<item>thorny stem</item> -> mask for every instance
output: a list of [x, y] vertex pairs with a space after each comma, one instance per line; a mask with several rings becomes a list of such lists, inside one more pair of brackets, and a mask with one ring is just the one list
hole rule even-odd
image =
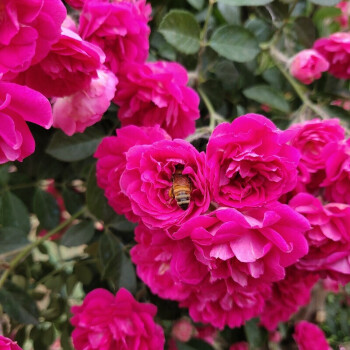
[[208, 97], [205, 93], [201, 88], [198, 88], [198, 91], [202, 99], [208, 110], [210, 119], [209, 128], [210, 131], [212, 132], [214, 129], [216, 125], [216, 122], [224, 122], [225, 120], [224, 118], [217, 113], [216, 113], [214, 108]]
[[273, 46], [271, 46], [269, 52], [271, 58], [276, 66], [284, 76], [293, 88], [298, 96], [301, 100], [305, 106], [306, 106], [316, 113], [320, 117], [323, 119], [327, 119], [329, 118], [327, 114], [323, 109], [316, 105], [307, 97], [306, 93], [306, 89], [301, 85], [289, 74], [285, 68], [281, 63], [279, 59], [281, 53]]
[[77, 212], [68, 219], [50, 231], [45, 235], [27, 246], [11, 261], [7, 270], [5, 270], [0, 279], [0, 289], [2, 288], [7, 279], [10, 274], [25, 257], [30, 254], [32, 250], [40, 245], [52, 236], [63, 229], [84, 213], [86, 210], [85, 206]]

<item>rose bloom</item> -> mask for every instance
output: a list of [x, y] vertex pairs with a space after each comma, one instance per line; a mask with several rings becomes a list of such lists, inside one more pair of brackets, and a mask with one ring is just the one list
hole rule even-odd
[[325, 146], [322, 156], [326, 161], [325, 164], [326, 177], [320, 186], [325, 187], [325, 196], [328, 201], [350, 204], [350, 139], [340, 142], [334, 142]]
[[17, 344], [17, 342], [15, 342], [10, 339], [3, 336], [0, 336], [0, 350], [23, 350]]
[[340, 9], [342, 13], [341, 14], [340, 16], [335, 18], [335, 19], [340, 25], [342, 29], [347, 29], [349, 25], [350, 7], [350, 2], [348, 1], [342, 1], [335, 6]]
[[96, 349], [107, 350], [113, 350], [117, 349], [126, 350], [136, 350], [141, 349], [148, 350], [163, 350], [165, 340], [162, 328], [154, 322], [154, 316], [156, 315], [157, 309], [155, 305], [146, 303], [138, 303], [126, 289], [121, 288], [115, 296], [105, 289], [96, 289], [87, 294], [81, 306], [73, 306], [71, 309], [73, 316], [71, 322], [74, 328], [72, 335], [73, 345], [76, 350], [92, 350]]
[[106, 69], [99, 69], [97, 72], [97, 77], [93, 77], [87, 89], [79, 91], [72, 95], [61, 98], [57, 98], [53, 106], [53, 117], [54, 119], [53, 126], [59, 128], [70, 136], [77, 132], [84, 132], [86, 128], [100, 121], [104, 113], [106, 112], [115, 93], [118, 81], [114, 74]]
[[105, 192], [109, 204], [118, 214], [125, 215], [127, 219], [137, 222], [139, 217], [135, 216], [131, 208], [130, 198], [123, 193], [120, 186], [120, 178], [126, 167], [126, 152], [135, 145], [150, 144], [157, 141], [166, 139], [170, 140], [170, 136], [158, 126], [150, 127], [139, 127], [132, 125], [118, 129], [116, 130], [117, 136], [105, 137], [102, 141], [94, 155], [98, 159], [96, 169], [97, 183]]
[[279, 322], [287, 322], [293, 314], [298, 311], [299, 307], [309, 304], [311, 291], [313, 287], [319, 278], [318, 274], [310, 273], [300, 270], [292, 266], [286, 269], [286, 275], [285, 279], [274, 283], [272, 287], [272, 295], [266, 302], [265, 306], [260, 316], [262, 325], [269, 330], [272, 331], [276, 329]]
[[349, 261], [350, 255], [349, 251], [350, 247], [350, 206], [339, 203], [329, 203], [323, 206], [320, 200], [309, 194], [305, 193], [300, 193], [289, 202], [289, 205], [307, 218], [311, 225], [311, 230], [307, 231], [305, 236], [309, 244], [309, 253], [300, 260], [298, 266], [303, 269], [319, 272], [324, 277], [328, 276], [342, 283], [350, 282], [350, 270]]
[[[285, 278], [285, 268], [295, 263], [308, 252], [308, 245], [303, 233], [311, 227], [306, 219], [288, 206], [276, 202], [271, 205], [259, 208], [246, 208], [240, 211], [232, 208], [220, 208], [206, 215], [202, 215], [185, 222], [173, 236], [176, 239], [191, 238], [195, 246], [194, 257], [209, 268], [212, 278], [230, 278], [243, 287], [251, 285], [258, 285], [259, 283], [277, 281]], [[178, 257], [172, 257], [172, 263], [176, 264], [177, 268], [187, 274], [180, 277], [185, 282], [193, 277], [188, 266], [189, 256], [192, 252], [181, 249]]]
[[133, 124], [143, 126], [151, 126], [158, 124], [174, 138], [184, 138], [191, 134], [195, 131], [195, 120], [199, 118], [199, 98], [196, 92], [192, 89], [186, 86], [188, 82], [187, 70], [179, 64], [174, 62], [157, 61], [144, 64], [131, 63], [123, 65], [123, 74], [120, 75], [120, 83], [114, 101], [121, 108], [118, 112], [118, 116], [123, 125]]
[[25, 72], [18, 76], [16, 80], [42, 93], [48, 97], [58, 97], [70, 95], [80, 90], [88, 88], [92, 78], [97, 78], [97, 71], [101, 66], [105, 59], [105, 55], [99, 47], [81, 39], [79, 35], [64, 27], [59, 41], [53, 45], [48, 56], [39, 63], [31, 67]]
[[350, 79], [350, 32], [339, 32], [331, 35], [327, 38], [323, 38], [319, 39], [314, 43], [313, 48], [317, 51], [329, 62], [330, 66], [328, 72], [340, 79]]
[[312, 49], [309, 49], [301, 51], [293, 57], [290, 67], [290, 72], [294, 77], [300, 81], [305, 84], [311, 84], [315, 80], [320, 79], [323, 72], [327, 71], [329, 68], [329, 64], [325, 58], [320, 54], [316, 51]]
[[321, 183], [325, 177], [325, 167], [326, 159], [322, 155], [323, 150], [326, 145], [332, 142], [336, 142], [344, 139], [345, 134], [345, 130], [340, 124], [338, 119], [332, 119], [326, 120], [315, 119], [299, 124], [295, 124], [290, 127], [289, 130], [297, 131], [290, 141], [291, 145], [299, 150], [301, 155], [300, 163], [298, 165], [298, 183], [294, 191], [295, 193], [304, 192], [309, 192], [315, 194], [319, 192]]
[[0, 81], [0, 164], [16, 160], [21, 161], [26, 157], [33, 153], [35, 149], [35, 142], [26, 122], [31, 122], [39, 125], [47, 129], [51, 127], [52, 123], [52, 115], [50, 103], [45, 97], [38, 92], [27, 87], [11, 83]]
[[230, 279], [211, 281], [208, 275], [201, 283], [193, 287], [193, 293], [187, 298], [180, 302], [180, 307], [188, 307], [191, 318], [194, 322], [208, 323], [221, 330], [226, 326], [232, 328], [241, 326], [248, 320], [259, 315], [263, 309], [264, 303], [271, 293], [270, 286], [262, 283], [253, 287], [242, 287]]
[[145, 62], [148, 56], [149, 48], [149, 39], [150, 29], [147, 24], [150, 19], [151, 7], [145, 0], [90, 0], [85, 2], [80, 18], [79, 34], [85, 39], [97, 45], [103, 50], [106, 55], [106, 66], [116, 74], [119, 70], [122, 62]]
[[236, 343], [230, 346], [229, 350], [249, 350], [249, 344], [246, 342], [239, 342], [237, 343]]
[[[193, 244], [188, 240], [182, 244], [165, 234], [164, 230], [156, 229], [151, 230], [141, 223], [135, 229], [135, 240], [137, 243], [130, 251], [132, 261], [136, 266], [136, 271], [138, 276], [150, 289], [153, 293], [159, 295], [161, 298], [180, 301], [188, 297], [191, 291], [191, 286], [184, 284], [173, 275], [171, 264], [172, 259], [174, 254], [185, 247], [193, 250]], [[198, 274], [203, 274], [199, 280], [208, 272], [204, 265], [202, 269], [197, 269]], [[188, 267], [192, 266], [197, 267], [194, 263]]]
[[325, 160], [322, 156], [323, 149], [328, 144], [332, 142], [337, 142], [343, 140], [345, 136], [345, 131], [338, 119], [330, 119], [326, 120], [314, 119], [307, 122], [292, 125], [290, 129], [297, 130], [297, 132], [290, 141], [290, 144], [299, 150], [301, 154], [300, 163], [304, 164], [309, 172], [314, 173], [318, 170], [325, 168]]
[[215, 201], [220, 204], [239, 208], [247, 206], [259, 206], [277, 199], [294, 188], [297, 180], [297, 167], [300, 155], [298, 150], [287, 144], [293, 133], [289, 130], [282, 132], [268, 119], [261, 115], [253, 114], [248, 114], [235, 119], [231, 124], [223, 123], [215, 128], [209, 140], [207, 148], [207, 161], [208, 177], [211, 187], [211, 191]]
[[316, 325], [306, 321], [299, 321], [295, 327], [295, 332], [293, 335], [293, 337], [296, 342], [298, 346], [299, 350], [309, 350], [313, 349], [324, 350], [332, 350], [328, 343], [322, 330]]
[[61, 0], [2, 0], [0, 6], [0, 16], [2, 25], [0, 27], [0, 73], [13, 72], [20, 72], [28, 69], [31, 64], [36, 64], [47, 55], [52, 45], [59, 40], [61, 29], [61, 25], [66, 15], [66, 10]]
[[[150, 228], [168, 228], [174, 225], [180, 226], [189, 219], [203, 213], [209, 208], [210, 202], [210, 195], [207, 180], [205, 176], [205, 155], [203, 152], [199, 153], [191, 144], [183, 140], [178, 139], [173, 141], [167, 140], [159, 141], [149, 145], [141, 145], [130, 148], [126, 154], [126, 168], [122, 174], [120, 180], [120, 187], [123, 193], [130, 199], [132, 211], [144, 224]], [[174, 175], [179, 167], [181, 167], [182, 178], [187, 179], [187, 188], [190, 201], [187, 209], [180, 207], [175, 199], [171, 197]]]

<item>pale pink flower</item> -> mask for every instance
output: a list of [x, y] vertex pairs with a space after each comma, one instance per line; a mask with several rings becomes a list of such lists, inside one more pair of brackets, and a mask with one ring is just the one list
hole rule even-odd
[[325, 169], [326, 175], [324, 181], [319, 185], [325, 188], [325, 196], [328, 201], [350, 204], [350, 138], [349, 140], [338, 142], [332, 142], [325, 146], [322, 156], [325, 160]]
[[15, 80], [43, 93], [46, 97], [60, 97], [70, 95], [80, 90], [87, 89], [92, 79], [97, 77], [97, 71], [101, 66], [105, 59], [105, 55], [99, 47], [81, 39], [78, 34], [62, 26], [62, 33], [59, 41], [53, 45], [48, 55], [39, 63], [31, 67], [25, 72], [21, 73]]
[[297, 170], [300, 154], [297, 149], [287, 144], [294, 132], [289, 130], [282, 132], [268, 119], [261, 115], [253, 114], [248, 114], [235, 119], [231, 124], [223, 123], [216, 127], [211, 136], [207, 148], [207, 162], [208, 176], [214, 200], [221, 205], [234, 207], [259, 206], [275, 200], [295, 187], [297, 180]]
[[16, 160], [21, 161], [26, 157], [33, 153], [35, 149], [35, 143], [32, 135], [26, 122], [32, 122], [48, 129], [52, 124], [52, 115], [50, 103], [45, 97], [38, 92], [27, 87], [11, 83], [0, 81], [0, 111], [1, 115], [0, 122], [0, 164]]
[[123, 65], [123, 72], [120, 76], [120, 83], [114, 101], [120, 108], [118, 112], [118, 116], [123, 125], [133, 124], [143, 126], [151, 126], [158, 124], [174, 138], [184, 138], [191, 134], [195, 131], [195, 120], [199, 118], [199, 97], [195, 91], [187, 86], [188, 81], [188, 77], [186, 69], [178, 63], [172, 62], [159, 61], [142, 64], [131, 63]]
[[87, 294], [81, 306], [73, 306], [71, 309], [73, 316], [70, 321], [74, 327], [72, 334], [73, 343], [76, 350], [113, 350], [117, 349], [128, 350], [136, 350], [140, 349], [149, 350], [163, 350], [164, 342], [164, 336], [162, 328], [153, 321], [157, 311], [156, 305], [137, 302], [130, 293], [122, 287], [115, 296], [105, 289], [96, 289]]
[[17, 344], [17, 342], [13, 341], [10, 339], [3, 336], [0, 336], [0, 350], [23, 350]]
[[149, 46], [148, 38], [150, 33], [150, 29], [147, 24], [150, 19], [151, 7], [145, 0], [90, 0], [85, 2], [80, 18], [79, 32], [83, 39], [87, 40], [101, 47], [106, 55], [106, 66], [115, 73], [119, 72], [120, 66], [123, 62], [145, 62], [148, 56]]
[[276, 329], [279, 322], [287, 322], [293, 314], [301, 307], [309, 303], [311, 290], [319, 278], [318, 274], [310, 273], [300, 270], [292, 266], [286, 269], [286, 275], [285, 279], [274, 283], [272, 287], [272, 295], [266, 302], [265, 306], [260, 316], [262, 325], [269, 330], [272, 331]]
[[296, 342], [298, 346], [299, 350], [309, 350], [313, 349], [322, 350], [332, 350], [328, 343], [324, 334], [322, 330], [316, 325], [306, 321], [299, 321], [295, 327], [295, 332], [293, 337]]
[[53, 117], [54, 119], [53, 126], [62, 130], [68, 135], [70, 136], [77, 132], [83, 132], [88, 127], [100, 121], [103, 115], [107, 110], [110, 105], [111, 100], [113, 99], [118, 81], [114, 74], [106, 69], [99, 69], [97, 72], [97, 77], [91, 79], [90, 85], [86, 89], [79, 91], [72, 95], [56, 99], [53, 105]]
[[171, 140], [170, 136], [158, 126], [150, 127], [139, 127], [133, 125], [117, 129], [117, 136], [105, 137], [102, 141], [94, 155], [98, 159], [96, 167], [97, 171], [97, 182], [100, 187], [105, 190], [105, 196], [107, 197], [109, 205], [119, 214], [124, 214], [130, 221], [138, 221], [138, 217], [133, 212], [131, 208], [130, 199], [122, 191], [120, 185], [120, 178], [126, 167], [126, 152], [135, 145], [150, 144], [157, 141], [166, 139]]
[[61, 25], [66, 15], [66, 10], [61, 0], [2, 0], [0, 6], [0, 16], [1, 20], [0, 33], [0, 73], [13, 72], [20, 72], [28, 69], [30, 65], [35, 64], [42, 60], [48, 53], [52, 45], [59, 40], [61, 29]]
[[339, 32], [331, 35], [327, 38], [323, 38], [319, 39], [314, 43], [313, 48], [317, 51], [329, 62], [330, 66], [328, 72], [338, 78], [343, 79], [350, 79], [350, 32]]
[[172, 336], [176, 339], [182, 342], [187, 342], [191, 339], [194, 334], [195, 330], [194, 326], [189, 318], [183, 318], [181, 319], [176, 321], [173, 325], [171, 332]]
[[311, 225], [311, 230], [307, 231], [305, 236], [309, 244], [309, 253], [299, 261], [298, 266], [303, 269], [320, 273], [322, 277], [328, 276], [342, 283], [350, 282], [350, 255], [349, 251], [350, 247], [350, 205], [338, 203], [329, 203], [323, 206], [320, 200], [309, 194], [305, 193], [300, 193], [293, 198], [289, 203], [290, 206], [307, 218]]
[[[132, 211], [144, 224], [150, 228], [168, 228], [174, 225], [179, 226], [191, 218], [199, 215], [203, 213], [209, 208], [210, 202], [210, 196], [208, 184], [205, 174], [205, 155], [203, 152], [199, 153], [196, 148], [189, 143], [181, 139], [177, 139], [172, 141], [166, 140], [155, 142], [150, 145], [141, 145], [130, 148], [126, 154], [126, 168], [122, 174], [120, 180], [120, 186], [122, 191], [130, 200]], [[182, 167], [182, 176], [186, 176], [189, 182], [190, 202], [186, 209], [179, 206], [174, 198], [171, 197], [171, 191], [173, 184], [173, 177], [178, 167]]]
[[308, 50], [303, 50], [294, 56], [290, 65], [290, 72], [294, 77], [300, 81], [305, 84], [311, 84], [315, 80], [320, 79], [323, 72], [327, 71], [329, 68], [329, 63], [321, 54], [316, 51], [312, 49], [306, 49]]

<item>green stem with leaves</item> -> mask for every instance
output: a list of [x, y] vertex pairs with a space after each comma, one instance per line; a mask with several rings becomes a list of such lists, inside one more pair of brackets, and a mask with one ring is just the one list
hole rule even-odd
[[9, 264], [8, 270], [5, 270], [0, 279], [0, 289], [2, 288], [7, 279], [11, 273], [23, 259], [25, 259], [32, 251], [34, 249], [39, 246], [55, 234], [59, 232], [63, 229], [69, 225], [86, 211], [86, 207], [84, 207], [74, 214], [68, 219], [60, 224], [56, 227], [48, 232], [47, 234], [40, 238], [23, 248], [19, 254], [15, 256]]

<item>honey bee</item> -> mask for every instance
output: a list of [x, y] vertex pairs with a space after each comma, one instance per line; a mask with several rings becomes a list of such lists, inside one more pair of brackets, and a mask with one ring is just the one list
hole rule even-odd
[[175, 166], [175, 172], [172, 178], [172, 186], [169, 191], [169, 198], [175, 198], [178, 205], [182, 210], [186, 210], [188, 208], [190, 201], [192, 187], [192, 183], [188, 175], [184, 175], [182, 174], [184, 167], [181, 163]]

